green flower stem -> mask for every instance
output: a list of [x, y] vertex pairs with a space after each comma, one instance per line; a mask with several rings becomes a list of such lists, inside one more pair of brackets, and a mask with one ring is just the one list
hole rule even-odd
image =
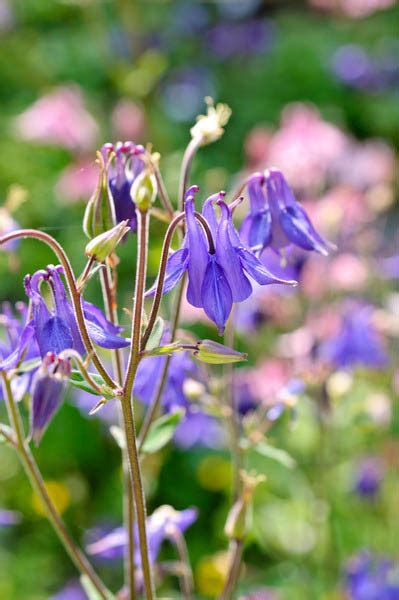
[[47, 491], [43, 478], [26, 441], [22, 423], [18, 409], [13, 397], [10, 381], [5, 372], [1, 373], [5, 400], [9, 417], [10, 423], [15, 433], [17, 442], [16, 449], [26, 473], [34, 490], [42, 502], [47, 517], [54, 529], [66, 551], [80, 573], [88, 578], [103, 600], [107, 600], [110, 596], [110, 593], [95, 572], [87, 558], [70, 536], [63, 521]]
[[[135, 543], [134, 536], [134, 527], [135, 515], [134, 506], [133, 487], [129, 469], [129, 463], [126, 448], [122, 448], [122, 453], [123, 475], [123, 507], [124, 523], [128, 538], [128, 542], [124, 557], [124, 564], [125, 582], [128, 586], [130, 600], [134, 600], [136, 596], [135, 581], [134, 548]], [[116, 280], [116, 273], [112, 281], [109, 266], [101, 271], [100, 276], [104, 302], [107, 317], [113, 324], [118, 325], [118, 319], [116, 299], [116, 291], [114, 283]], [[114, 376], [119, 384], [123, 386], [123, 357], [120, 349], [114, 349], [111, 354], [112, 358]], [[120, 425], [123, 426], [123, 417], [120, 413]]]
[[147, 600], [153, 600], [155, 595], [149, 555], [146, 528], [146, 510], [137, 445], [132, 394], [134, 381], [140, 359], [140, 346], [141, 330], [147, 262], [148, 242], [149, 214], [138, 210], [138, 236], [137, 241], [138, 247], [137, 264], [131, 336], [131, 345], [124, 385], [124, 391], [121, 401], [130, 471], [133, 482], [133, 489], [135, 502], [144, 584], [144, 588]]
[[181, 168], [179, 184], [178, 201], [178, 205], [179, 211], [184, 211], [184, 195], [187, 188], [192, 162], [196, 153], [200, 146], [200, 138], [192, 138], [187, 146], [185, 151], [183, 157]]
[[95, 350], [87, 330], [81, 302], [81, 295], [77, 287], [76, 279], [70, 262], [65, 252], [61, 246], [56, 240], [46, 233], [41, 231], [30, 229], [22, 229], [10, 233], [0, 238], [0, 246], [9, 241], [21, 238], [34, 238], [44, 243], [51, 248], [64, 268], [65, 275], [77, 322], [80, 333], [87, 352], [92, 358], [93, 363], [106, 384], [113, 388], [119, 387], [112, 379], [103, 365], [98, 355]]
[[231, 542], [230, 553], [230, 565], [225, 585], [219, 600], [234, 600], [235, 596], [235, 591], [240, 572], [242, 555], [244, 545], [242, 540], [234, 540]]

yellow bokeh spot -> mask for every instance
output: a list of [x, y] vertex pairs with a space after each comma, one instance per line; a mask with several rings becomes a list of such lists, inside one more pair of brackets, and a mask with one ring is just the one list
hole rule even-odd
[[231, 465], [229, 461], [219, 456], [208, 456], [202, 460], [197, 469], [197, 477], [202, 487], [212, 491], [222, 491], [229, 488], [231, 481]]
[[[49, 480], [45, 482], [46, 489], [52, 501], [60, 514], [62, 514], [70, 504], [70, 494], [68, 488], [62, 483], [53, 480]], [[41, 500], [37, 494], [33, 492], [31, 501], [34, 511], [42, 516], [47, 516]]]
[[198, 591], [202, 594], [209, 597], [214, 598], [220, 595], [223, 590], [227, 575], [229, 563], [227, 552], [220, 552], [211, 556], [204, 557], [197, 565], [195, 576]]

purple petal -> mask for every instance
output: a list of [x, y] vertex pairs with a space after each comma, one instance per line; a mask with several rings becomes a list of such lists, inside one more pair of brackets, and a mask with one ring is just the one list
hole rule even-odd
[[253, 279], [262, 285], [274, 284], [278, 283], [283, 284], [294, 285], [297, 283], [293, 280], [288, 280], [282, 279], [271, 273], [255, 255], [249, 250], [243, 247], [235, 249], [239, 258], [242, 266]]
[[215, 215], [214, 204], [220, 197], [220, 192], [209, 197], [204, 203], [202, 210], [202, 214], [205, 218], [211, 230], [213, 238], [216, 239], [218, 227], [218, 223]]
[[21, 359], [23, 353], [26, 349], [29, 344], [35, 336], [35, 329], [32, 321], [30, 321], [25, 327], [22, 332], [20, 338], [19, 343], [16, 349], [6, 358], [0, 363], [0, 371], [6, 371], [10, 369], [15, 368], [18, 363]]
[[242, 224], [240, 230], [240, 235], [252, 249], [261, 250], [271, 243], [272, 233], [272, 217], [269, 209], [264, 209], [256, 213], [251, 213], [247, 215]]
[[193, 200], [189, 197], [186, 201], [185, 205], [187, 232], [187, 238], [189, 249], [189, 259], [188, 268], [189, 280], [187, 292], [187, 298], [189, 303], [196, 307], [202, 307], [202, 298], [201, 291], [208, 262], [208, 249], [204, 234], [201, 227], [198, 223], [194, 216], [194, 205]]
[[92, 340], [98, 345], [104, 348], [109, 349], [117, 349], [126, 347], [130, 345], [130, 340], [108, 332], [101, 327], [94, 323], [89, 321], [86, 321], [87, 330]]
[[261, 211], [265, 209], [266, 203], [266, 195], [263, 187], [265, 178], [263, 174], [259, 173], [255, 173], [248, 181], [247, 187], [250, 203], [250, 209], [253, 214]]
[[[165, 279], [163, 289], [163, 294], [167, 293], [174, 288], [181, 278], [188, 267], [189, 259], [189, 252], [187, 248], [181, 248], [170, 255], [167, 261]], [[154, 285], [146, 292], [145, 297], [154, 296], [157, 286], [157, 280]]]
[[39, 443], [50, 421], [62, 402], [65, 389], [65, 381], [50, 375], [43, 375], [38, 372], [33, 385], [33, 389], [31, 401], [31, 420], [30, 435], [37, 446]]
[[102, 310], [93, 304], [83, 300], [82, 304], [84, 315], [86, 320], [94, 323], [109, 333], [115, 334], [115, 335], [121, 332], [123, 328], [112, 323], [106, 318]]
[[219, 224], [216, 242], [216, 256], [218, 264], [223, 268], [226, 277], [231, 290], [232, 296], [234, 302], [239, 302], [244, 300], [250, 296], [252, 292], [252, 287], [246, 276], [244, 275], [240, 260], [237, 255], [236, 248], [232, 245], [230, 228], [232, 228], [231, 215], [227, 206], [222, 200], [219, 204], [221, 208], [221, 219]]
[[227, 320], [231, 311], [233, 300], [231, 290], [223, 269], [217, 264], [215, 255], [209, 255], [209, 259], [204, 278], [201, 291], [203, 308], [208, 317], [215, 322], [218, 327], [220, 335], [222, 335]]
[[279, 220], [282, 228], [291, 242], [306, 250], [314, 250], [326, 256], [328, 255], [328, 245], [315, 230], [303, 208], [297, 203], [294, 205], [288, 206], [280, 211]]

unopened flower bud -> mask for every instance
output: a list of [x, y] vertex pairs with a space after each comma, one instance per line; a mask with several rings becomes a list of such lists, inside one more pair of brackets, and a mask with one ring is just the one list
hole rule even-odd
[[109, 190], [108, 173], [109, 166], [112, 159], [112, 152], [106, 153], [97, 152], [97, 161], [100, 167], [100, 171], [97, 186], [86, 207], [83, 222], [83, 230], [87, 237], [91, 239], [100, 234], [106, 232], [114, 226], [116, 221], [114, 204]]
[[197, 123], [192, 127], [190, 131], [192, 138], [198, 140], [200, 146], [206, 145], [218, 140], [223, 135], [224, 131], [223, 127], [226, 125], [231, 115], [231, 108], [226, 104], [219, 103], [215, 106], [212, 98], [208, 97], [204, 99], [208, 106], [207, 115], [199, 115], [197, 118]]
[[110, 230], [103, 233], [90, 240], [85, 249], [85, 254], [89, 257], [93, 257], [98, 262], [104, 262], [107, 257], [111, 254], [127, 232], [129, 232], [130, 228], [128, 219], [117, 224]]
[[239, 352], [212, 340], [202, 340], [196, 343], [196, 349], [194, 352], [194, 356], [203, 362], [211, 364], [224, 364], [245, 361], [247, 358], [247, 354]]
[[147, 170], [144, 170], [135, 180], [131, 189], [131, 198], [141, 212], [147, 212], [155, 201], [157, 194], [157, 184], [155, 175]]
[[229, 539], [233, 539], [239, 541], [244, 539], [250, 527], [253, 494], [258, 484], [266, 480], [263, 475], [256, 475], [242, 471], [240, 473], [243, 484], [243, 487], [240, 495], [232, 507], [227, 518], [224, 531], [226, 535]]

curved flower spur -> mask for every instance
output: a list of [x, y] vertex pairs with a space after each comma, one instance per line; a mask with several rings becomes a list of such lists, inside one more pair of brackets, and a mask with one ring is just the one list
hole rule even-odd
[[[185, 194], [185, 215], [187, 231], [181, 248], [171, 253], [167, 262], [165, 279], [163, 289], [164, 294], [173, 289], [187, 270], [188, 276], [187, 301], [197, 308], [203, 308], [207, 316], [217, 325], [220, 335], [222, 335], [233, 305], [248, 298], [252, 292], [252, 286], [248, 276], [261, 285], [280, 284], [296, 285], [295, 281], [282, 279], [274, 275], [264, 266], [250, 249], [244, 245], [232, 222], [232, 209], [224, 201], [225, 191], [211, 196], [205, 201], [202, 212], [210, 230], [213, 244], [209, 244], [202, 227], [195, 217], [195, 200], [194, 195], [200, 189], [196, 186], [191, 186]], [[145, 295], [150, 296], [156, 292], [157, 281]], [[215, 204], [221, 208], [219, 220], [215, 214]]]

